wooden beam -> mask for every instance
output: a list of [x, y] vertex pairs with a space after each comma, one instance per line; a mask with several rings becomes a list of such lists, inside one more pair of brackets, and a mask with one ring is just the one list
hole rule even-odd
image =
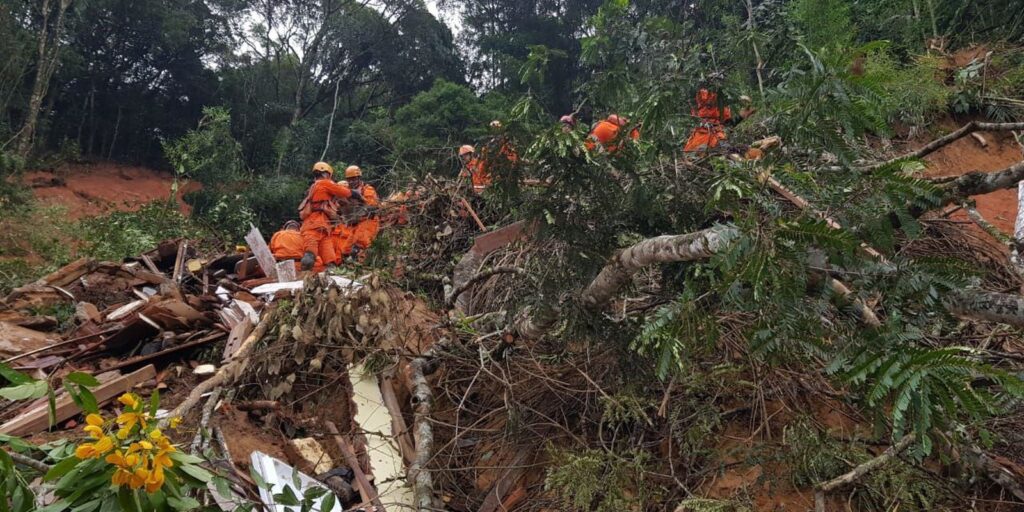
[[386, 512], [384, 507], [362, 469], [354, 452], [346, 440], [342, 437], [334, 424], [328, 420], [324, 422], [325, 427], [332, 437], [355, 476], [355, 478], [360, 489], [360, 495], [363, 500], [371, 502], [376, 506], [378, 512]]
[[[155, 366], [149, 365], [130, 374], [122, 376], [91, 390], [96, 399], [98, 405], [102, 405], [120, 395], [130, 391], [138, 384], [156, 378]], [[29, 435], [44, 431], [49, 428], [49, 407], [46, 402], [29, 410], [0, 426], [0, 433], [15, 436]], [[83, 412], [68, 395], [56, 401], [55, 414], [56, 422], [60, 423]]]

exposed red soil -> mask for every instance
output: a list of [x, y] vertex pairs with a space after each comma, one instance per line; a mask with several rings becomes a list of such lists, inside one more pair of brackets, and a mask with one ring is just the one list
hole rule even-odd
[[[1024, 158], [1021, 147], [1010, 133], [979, 132], [988, 144], [985, 148], [973, 137], [965, 137], [924, 158], [928, 167], [924, 175], [930, 177], [957, 176], [974, 171], [992, 172], [1001, 170], [1019, 162]], [[1008, 189], [973, 197], [977, 201], [978, 210], [986, 220], [1008, 234], [1012, 234], [1018, 208], [1017, 189]], [[958, 212], [958, 219], [968, 220], [962, 212]], [[951, 131], [955, 126], [950, 123], [948, 127]]]
[[[66, 207], [70, 218], [75, 219], [105, 214], [114, 211], [133, 211], [150, 202], [167, 199], [171, 195], [174, 179], [172, 174], [143, 167], [107, 162], [91, 164], [66, 164], [54, 170], [41, 170], [26, 172], [22, 182], [32, 187], [35, 196], [41, 203]], [[186, 193], [200, 188], [198, 183], [190, 182], [180, 187], [176, 194], [179, 207], [182, 212], [188, 214], [190, 209], [181, 198]]]

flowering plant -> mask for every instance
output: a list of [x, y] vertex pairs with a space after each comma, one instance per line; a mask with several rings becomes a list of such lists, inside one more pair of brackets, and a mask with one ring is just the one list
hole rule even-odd
[[[141, 511], [156, 510], [193, 510], [201, 505], [189, 495], [193, 489], [205, 489], [213, 475], [198, 465], [204, 460], [179, 451], [157, 426], [155, 415], [160, 399], [156, 393], [147, 404], [137, 394], [126, 393], [118, 399], [123, 411], [114, 418], [104, 418], [97, 410], [87, 414], [83, 431], [89, 438], [75, 447], [74, 454], [57, 463], [44, 477], [45, 481], [54, 482], [54, 492], [60, 499], [46, 507], [46, 511], [69, 510], [76, 512], [115, 510]], [[177, 421], [171, 421], [171, 428], [177, 427]]]

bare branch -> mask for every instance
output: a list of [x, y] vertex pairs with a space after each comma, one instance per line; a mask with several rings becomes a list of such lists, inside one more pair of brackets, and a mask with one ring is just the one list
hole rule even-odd
[[1017, 131], [1024, 130], [1024, 122], [1010, 123], [980, 123], [972, 121], [958, 129], [925, 145], [917, 150], [886, 161], [876, 163], [860, 169], [863, 172], [873, 172], [890, 165], [906, 160], [922, 158], [972, 133], [979, 131]]

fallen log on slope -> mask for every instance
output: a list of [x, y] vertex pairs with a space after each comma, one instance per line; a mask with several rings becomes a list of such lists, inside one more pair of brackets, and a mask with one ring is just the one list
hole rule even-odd
[[1024, 123], [1019, 122], [1013, 123], [981, 123], [972, 121], [958, 129], [927, 144], [916, 150], [885, 161], [869, 165], [860, 169], [863, 172], [873, 172], [890, 165], [903, 161], [922, 158], [970, 134], [980, 131], [1017, 131], [1024, 130]]
[[825, 512], [825, 493], [833, 491], [854, 482], [866, 474], [883, 465], [908, 447], [915, 439], [915, 434], [907, 434], [896, 444], [891, 446], [878, 456], [856, 467], [850, 471], [833, 479], [815, 486], [815, 512]]

